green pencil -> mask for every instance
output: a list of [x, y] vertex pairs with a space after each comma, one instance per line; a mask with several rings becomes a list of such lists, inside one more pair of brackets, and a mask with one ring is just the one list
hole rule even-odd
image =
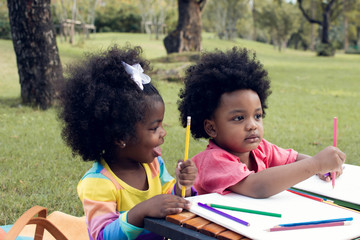
[[206, 204], [209, 206], [216, 208], [225, 209], [230, 210], [243, 212], [255, 214], [270, 216], [275, 217], [280, 217], [281, 219], [281, 214], [268, 212], [254, 210], [248, 209], [239, 208], [235, 207], [221, 205], [215, 204]]

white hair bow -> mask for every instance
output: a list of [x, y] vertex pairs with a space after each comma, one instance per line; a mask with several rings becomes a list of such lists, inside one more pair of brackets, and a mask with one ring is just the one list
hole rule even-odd
[[142, 72], [144, 72], [140, 64], [138, 64], [138, 63], [131, 66], [124, 62], [122, 62], [123, 66], [124, 66], [125, 70], [131, 77], [140, 88], [142, 91], [143, 89], [143, 84], [146, 84], [150, 82], [151, 80], [151, 78], [147, 75]]

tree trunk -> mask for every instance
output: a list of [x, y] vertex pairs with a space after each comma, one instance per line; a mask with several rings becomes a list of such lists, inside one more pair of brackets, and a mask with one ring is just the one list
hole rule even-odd
[[349, 47], [349, 43], [348, 30], [348, 17], [347, 13], [348, 9], [346, 2], [346, 0], [343, 0], [343, 4], [344, 6], [343, 10], [344, 20], [344, 51], [347, 51]]
[[302, 0], [298, 0], [299, 7], [303, 15], [310, 23], [315, 24], [313, 23], [318, 24], [322, 26], [322, 33], [321, 42], [324, 44], [329, 44], [329, 39], [328, 35], [330, 24], [331, 19], [330, 18], [330, 14], [332, 10], [333, 12], [334, 3], [335, 5], [336, 0], [332, 0], [327, 3], [323, 3], [322, 16], [322, 21], [313, 19], [312, 17], [308, 16], [308, 15], [304, 9], [302, 4], [303, 2]]
[[329, 20], [330, 22], [329, 16], [329, 12], [325, 11], [323, 14], [322, 29], [322, 35], [321, 42], [324, 44], [329, 44]]
[[46, 109], [52, 105], [53, 101], [57, 94], [57, 91], [63, 81], [62, 68], [56, 43], [55, 31], [52, 23], [50, 7], [50, 0], [30, 0], [24, 1], [12, 0], [8, 0], [9, 17], [11, 28], [13, 44], [16, 55], [19, 78], [21, 89], [21, 96], [23, 104], [29, 104], [34, 105], [42, 109]]
[[252, 3], [252, 12], [253, 28], [253, 32], [252, 37], [253, 41], [256, 41], [257, 39], [257, 17], [255, 5], [255, 0], [253, 0]]
[[180, 53], [184, 51], [201, 51], [201, 32], [202, 28], [201, 13], [202, 8], [206, 1], [192, 0], [178, 0], [178, 13], [179, 15], [177, 29], [171, 32], [165, 37], [164, 42], [165, 47], [168, 54], [176, 52]]
[[[311, 40], [310, 47], [311, 51], [314, 51], [315, 49], [315, 25], [313, 24], [311, 24]], [[311, 0], [311, 5], [310, 9], [311, 13], [311, 18], [314, 19], [315, 15], [315, 7], [314, 0]]]

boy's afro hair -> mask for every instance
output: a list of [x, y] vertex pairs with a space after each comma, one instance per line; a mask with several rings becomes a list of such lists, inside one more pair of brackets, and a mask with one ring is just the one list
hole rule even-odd
[[184, 86], [180, 91], [179, 95], [178, 108], [180, 112], [180, 120], [183, 127], [186, 127], [187, 120], [187, 116], [191, 116], [191, 131], [194, 138], [209, 138], [204, 129], [204, 119], [210, 119], [218, 105], [222, 94], [243, 89], [247, 89], [255, 91], [259, 96], [262, 106], [264, 115], [265, 115], [266, 101], [267, 97], [271, 94], [270, 87], [270, 82], [267, 71], [263, 67], [263, 66], [256, 58], [256, 54], [244, 49], [235, 47], [230, 50], [223, 52], [219, 50], [215, 50], [214, 52], [204, 53], [198, 63], [189, 67], [186, 71]]
[[63, 124], [62, 136], [67, 145], [71, 147], [73, 154], [79, 154], [84, 161], [99, 161], [107, 151], [112, 150], [115, 141], [135, 139], [135, 124], [142, 120], [144, 109], [144, 95], [141, 90], [131, 78], [129, 74], [125, 72], [122, 61], [130, 65], [138, 63], [141, 65], [145, 72], [149, 70], [149, 62], [141, 58], [142, 49], [139, 47], [132, 48], [128, 46], [121, 48], [115, 45], [106, 51], [93, 54], [88, 54], [86, 58], [78, 63], [70, 66], [64, 89], [61, 91], [60, 98], [61, 107], [58, 115]]

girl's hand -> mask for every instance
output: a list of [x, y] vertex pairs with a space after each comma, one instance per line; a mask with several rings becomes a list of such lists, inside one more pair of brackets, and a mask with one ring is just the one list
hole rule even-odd
[[322, 179], [326, 181], [330, 181], [331, 177], [332, 176], [328, 176], [326, 177], [323, 175], [329, 172], [334, 172], [336, 173], [336, 177], [340, 176], [342, 173], [342, 165], [344, 164], [346, 157], [345, 153], [344, 153], [337, 148], [332, 146], [330, 146], [321, 151], [313, 157], [317, 162], [319, 165], [319, 169], [318, 176]]
[[191, 202], [185, 199], [175, 195], [167, 194], [161, 194], [151, 198], [146, 201], [148, 211], [147, 216], [151, 217], [162, 218], [168, 215], [175, 214], [182, 212], [183, 208], [188, 210], [190, 208]]
[[181, 213], [183, 209], [189, 209], [191, 205], [191, 202], [185, 199], [175, 195], [165, 194], [161, 194], [153, 197], [138, 204], [129, 211], [127, 215], [127, 221], [131, 224], [139, 227], [143, 227], [143, 221], [145, 217], [163, 218], [168, 215]]
[[[193, 185], [194, 184], [197, 173], [197, 169], [194, 163], [190, 158], [189, 160], [185, 161], [183, 160], [179, 160], [177, 166], [176, 170], [177, 184], [180, 190], [182, 189], [182, 186], [185, 186], [186, 190], [190, 190], [190, 189]], [[191, 194], [187, 194], [185, 195], [189, 195]], [[186, 191], [189, 192], [191, 191]]]

